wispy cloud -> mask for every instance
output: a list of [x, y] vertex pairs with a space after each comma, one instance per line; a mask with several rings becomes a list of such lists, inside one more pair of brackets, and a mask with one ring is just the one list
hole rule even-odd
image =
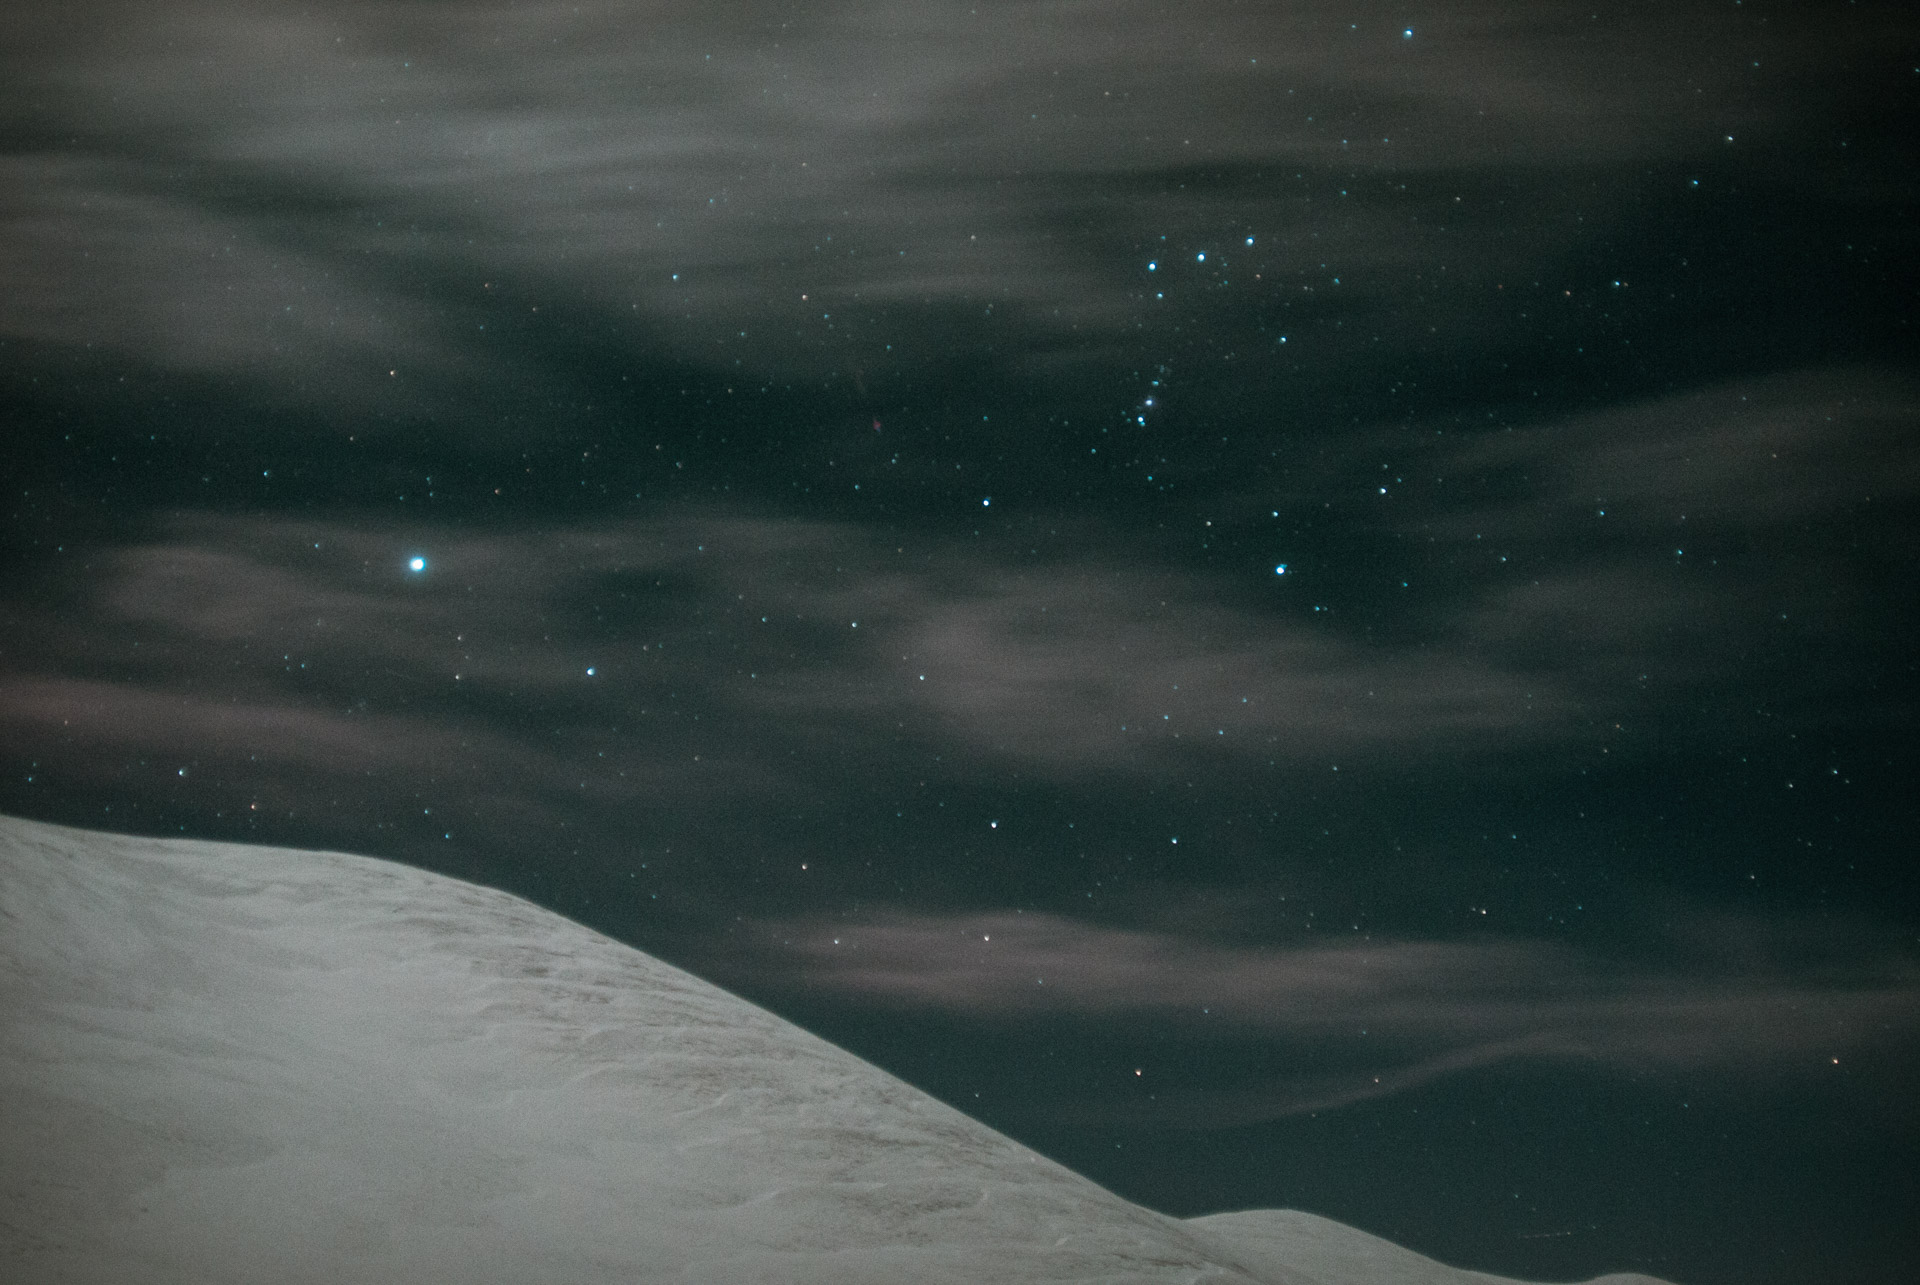
[[[1225, 1043], [1245, 1039], [1288, 1049], [1293, 1069], [1231, 1104], [1204, 1093], [1154, 1108], [1168, 1118], [1185, 1113], [1213, 1128], [1308, 1111], [1403, 1091], [1444, 1075], [1519, 1059], [1569, 1060], [1627, 1071], [1736, 1070], [1750, 1078], [1819, 1076], [1867, 1051], [1874, 1060], [1911, 1058], [1920, 1044], [1920, 960], [1898, 942], [1857, 925], [1820, 934], [1843, 962], [1809, 970], [1804, 959], [1707, 959], [1695, 940], [1685, 966], [1606, 959], [1560, 943], [1513, 938], [1447, 941], [1374, 940], [1340, 931], [1296, 932], [1293, 945], [1252, 947], [1215, 944], [1189, 934], [1102, 926], [1043, 913], [897, 914], [767, 921], [755, 925], [758, 986], [846, 1003], [949, 1012], [992, 1023], [1063, 1017], [1103, 1023], [1139, 1019], [1178, 1023], [1194, 1041]], [[1736, 935], [1763, 947], [1779, 928], [1756, 919]]]
[[[1716, 153], [1730, 130], [1754, 151], [1797, 117], [1749, 88], [1738, 60], [1695, 57], [1733, 17], [1684, 8], [1640, 22], [1616, 45], [1574, 5], [1455, 5], [1406, 29], [1329, 6], [1178, 12], [1142, 3], [929, 9], [886, 0], [716, 20], [696, 6], [595, 3], [333, 5], [323, 12], [218, 3], [139, 10], [111, 4], [64, 6], [58, 22], [18, 16], [2, 65], [44, 136], [9, 162], [0, 213], [0, 333], [246, 383], [249, 394], [311, 414], [358, 415], [375, 406], [410, 426], [495, 405], [559, 373], [521, 365], [494, 339], [566, 308], [593, 315], [604, 339], [747, 378], [800, 379], [937, 368], [959, 346], [1101, 354], [1140, 327], [1147, 245], [1214, 250], [1257, 230], [1282, 276], [1333, 262], [1350, 309], [1394, 323], [1365, 281], [1394, 281], [1440, 258], [1457, 278], [1521, 280], [1559, 247], [1516, 232], [1499, 207], [1454, 189], [1370, 195], [1352, 187], [1230, 195], [1177, 177], [1206, 170], [1452, 175], [1487, 166], [1552, 197], [1567, 166], [1633, 168]], [[1577, 199], [1588, 235], [1631, 210], [1631, 192], [1587, 185]], [[1158, 200], [1117, 210], [1104, 183], [1151, 172], [1176, 176]], [[1840, 61], [1876, 33], [1858, 18], [1791, 55]]]
[[41, 348], [87, 354], [137, 372], [190, 375], [219, 381], [245, 398], [367, 428], [373, 412], [412, 419], [462, 406], [511, 401], [513, 387], [532, 378], [522, 359], [485, 345], [484, 316], [473, 300], [431, 298], [349, 247], [317, 237], [292, 214], [272, 220], [182, 191], [163, 164], [118, 156], [42, 153], [0, 157], [0, 334]]
[[[981, 564], [967, 583], [930, 594], [899, 583], [855, 590], [848, 615], [864, 607], [882, 635], [871, 661], [892, 679], [893, 704], [961, 739], [980, 753], [1013, 756], [1061, 773], [1157, 771], [1169, 765], [1234, 759], [1319, 757], [1390, 747], [1484, 746], [1559, 731], [1570, 711], [1566, 694], [1549, 674], [1530, 674], [1441, 649], [1415, 655], [1361, 645], [1334, 632], [1210, 597], [1207, 585], [1098, 558], [1066, 569], [1017, 571]], [[767, 694], [772, 711], [820, 711], [845, 699], [830, 672], [805, 676]]]
[[[1231, 516], [1242, 530], [1263, 528], [1268, 511], [1307, 512], [1317, 497], [1332, 497], [1356, 529], [1378, 533], [1388, 570], [1415, 590], [1397, 624], [1433, 651], [1404, 647], [1403, 656], [1457, 656], [1532, 678], [1551, 704], [1606, 723], [1640, 712], [1650, 699], [1691, 692], [1703, 731], [1726, 726], [1714, 711], [1733, 671], [1802, 708], [1791, 717], [1856, 719], [1867, 712], [1827, 700], [1824, 677], [1793, 660], [1814, 649], [1832, 658], [1851, 653], [1861, 637], [1892, 627], [1878, 583], [1893, 553], [1859, 545], [1857, 533], [1920, 496], [1920, 447], [1910, 429], [1920, 411], [1920, 386], [1887, 368], [1800, 370], [1740, 379], [1494, 431], [1364, 435], [1295, 464], [1287, 486], [1210, 498], [1193, 518]], [[1780, 664], [1802, 671], [1794, 690], [1758, 678]], [[1292, 571], [1308, 583], [1316, 568], [1302, 561]]]
[[[85, 631], [116, 684], [90, 686], [80, 711], [102, 737], [146, 743], [152, 702], [241, 699], [262, 720], [277, 706], [304, 720], [347, 719], [368, 702], [390, 724], [379, 738], [392, 745], [403, 721], [520, 775], [519, 757], [565, 753], [462, 730], [485, 708], [545, 708], [555, 724], [630, 728], [625, 760], [655, 756], [668, 774], [691, 772], [691, 760], [767, 758], [758, 780], [791, 777], [787, 748], [799, 736], [890, 742], [901, 732], [1071, 777], [1154, 773], [1189, 764], [1309, 759], [1380, 748], [1467, 749], [1564, 734], [1571, 704], [1552, 676], [1436, 648], [1408, 655], [1212, 596], [1210, 585], [1095, 554], [1024, 569], [943, 538], [909, 555], [853, 524], [751, 518], [734, 511], [689, 510], [667, 517], [480, 535], [468, 531], [206, 517], [182, 519], [167, 538], [92, 554], [83, 617], [69, 613], [56, 632]], [[49, 653], [13, 661], [38, 694], [20, 709], [51, 711], [72, 664]], [[233, 718], [161, 720], [180, 744], [230, 735]], [[418, 575], [404, 565], [416, 549], [429, 561]]]

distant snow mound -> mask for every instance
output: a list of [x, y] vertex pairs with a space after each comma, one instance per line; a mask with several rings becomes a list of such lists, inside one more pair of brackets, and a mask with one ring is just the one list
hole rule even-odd
[[[1386, 1285], [1525, 1285], [1510, 1278], [1450, 1267], [1373, 1235], [1317, 1215], [1295, 1210], [1255, 1210], [1186, 1219], [1184, 1225], [1209, 1237], [1233, 1255], [1234, 1260], [1261, 1280], [1309, 1280], [1328, 1283], [1377, 1282]], [[1600, 1276], [1586, 1285], [1667, 1285], [1656, 1278], [1630, 1273]]]

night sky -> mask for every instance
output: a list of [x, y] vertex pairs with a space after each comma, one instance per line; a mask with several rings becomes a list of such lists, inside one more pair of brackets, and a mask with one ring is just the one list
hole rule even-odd
[[1465, 1267], [1543, 1278], [1637, 1269], [1689, 1284], [1904, 1281], [1920, 1251], [1920, 882], [1914, 874], [1920, 387], [1914, 332], [1920, 203], [1920, 21], [1901, 3], [1335, 2], [307, 3], [79, 3], [10, 5], [0, 20], [0, 811], [81, 826], [371, 853], [509, 889], [759, 1001], [1141, 1203], [1180, 1216], [1262, 1206], [1314, 1210]]

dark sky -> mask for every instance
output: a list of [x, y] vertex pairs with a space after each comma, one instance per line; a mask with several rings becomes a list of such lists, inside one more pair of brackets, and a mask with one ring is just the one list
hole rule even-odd
[[0, 19], [1, 810], [79, 825], [380, 854], [513, 890], [762, 1002], [1142, 1203], [1179, 1215], [1278, 1205], [1319, 1211], [1467, 1267], [1546, 1278], [1637, 1268], [1688, 1284], [1905, 1281], [1920, 1239], [1920, 887], [1914, 873], [1920, 382], [1915, 369], [1920, 23], [1898, 3], [943, 3], [80, 3], [11, 5]]

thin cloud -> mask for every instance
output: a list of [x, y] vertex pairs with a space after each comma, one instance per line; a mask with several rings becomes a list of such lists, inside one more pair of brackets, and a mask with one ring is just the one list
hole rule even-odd
[[[1549, 674], [1527, 675], [1458, 654], [1371, 649], [1337, 635], [1208, 598], [1206, 586], [1099, 560], [1067, 568], [1003, 574], [984, 566], [968, 589], [916, 594], [897, 586], [874, 603], [883, 639], [899, 652], [879, 655], [905, 708], [985, 753], [1003, 753], [1066, 774], [1160, 769], [1170, 763], [1279, 757], [1291, 760], [1394, 747], [1482, 746], [1551, 733], [1566, 721], [1569, 704]], [[822, 708], [836, 698], [829, 672], [769, 693], [773, 709]]]
[[1217, 1127], [1325, 1108], [1406, 1090], [1448, 1074], [1520, 1059], [1568, 1060], [1638, 1071], [1738, 1067], [1745, 1074], [1814, 1076], [1866, 1050], [1905, 1058], [1920, 1039], [1920, 962], [1905, 948], [1849, 945], [1847, 968], [1815, 981], [1786, 968], [1671, 971], [1587, 955], [1567, 945], [1519, 939], [1476, 941], [1353, 940], [1330, 932], [1326, 944], [1252, 947], [1221, 946], [1185, 935], [1097, 926], [1052, 915], [996, 912], [945, 916], [899, 912], [862, 918], [765, 921], [754, 926], [756, 984], [850, 1004], [951, 1012], [989, 1023], [1066, 1017], [1099, 1023], [1140, 1019], [1178, 1022], [1196, 1039], [1223, 1042], [1246, 1039], [1303, 1050], [1296, 1073], [1229, 1103], [1209, 1095], [1160, 1109]]
[[[1648, 16], [1615, 44], [1574, 5], [1459, 5], [1405, 30], [1327, 6], [1177, 14], [1143, 3], [982, 7], [962, 13], [894, 3], [845, 3], [743, 24], [693, 7], [499, 3], [335, 5], [322, 14], [246, 5], [64, 5], [58, 21], [16, 15], [6, 74], [51, 125], [35, 150], [8, 163], [0, 332], [232, 380], [299, 411], [421, 425], [463, 411], [462, 437], [475, 443], [489, 410], [558, 375], [521, 365], [489, 337], [560, 302], [629, 328], [625, 340], [712, 369], [770, 380], [930, 369], [949, 357], [961, 316], [978, 319], [979, 348], [1097, 352], [1138, 332], [1144, 261], [1116, 273], [1113, 246], [1212, 241], [1252, 219], [1265, 245], [1296, 247], [1280, 259], [1338, 263], [1347, 307], [1393, 319], [1366, 286], [1442, 253], [1418, 228], [1449, 227], [1444, 258], [1456, 279], [1520, 279], [1557, 250], [1451, 191], [1378, 200], [1345, 188], [1335, 224], [1303, 192], [1241, 200], [1177, 183], [1150, 208], [1117, 215], [1103, 184], [1112, 178], [1205, 169], [1453, 175], [1486, 166], [1552, 193], [1568, 164], [1632, 170], [1723, 150], [1728, 130], [1760, 153], [1799, 106], [1752, 95], [1740, 61], [1695, 56], [1725, 41], [1701, 12]], [[1633, 193], [1602, 184], [1577, 198], [1588, 236], [1630, 211]], [[1792, 53], [1843, 62], [1879, 34], [1859, 19]], [[1065, 229], [1088, 230], [1104, 252], [1078, 256]], [[518, 289], [510, 309], [485, 291], [506, 278]]]
[[[112, 652], [140, 666], [135, 637], [170, 659], [148, 682], [192, 687], [215, 674], [264, 703], [301, 693], [481, 693], [555, 702], [619, 723], [672, 697], [753, 727], [802, 727], [887, 738], [900, 729], [1075, 776], [1163, 770], [1171, 764], [1327, 756], [1386, 747], [1471, 748], [1560, 733], [1570, 711], [1551, 674], [1525, 674], [1461, 654], [1368, 647], [1210, 596], [1207, 585], [1092, 554], [1047, 568], [1008, 569], [994, 556], [944, 542], [914, 564], [874, 534], [847, 524], [760, 519], [718, 510], [689, 510], [667, 517], [492, 536], [430, 529], [205, 517], [184, 519], [154, 543], [96, 552], [87, 587], [92, 626], [129, 639]], [[409, 574], [403, 560], [414, 549], [429, 557], [425, 573]], [[713, 666], [716, 644], [734, 663]]]
[[[1874, 713], [1827, 699], [1821, 673], [1804, 674], [1789, 686], [1760, 676], [1810, 647], [1831, 659], [1857, 654], [1860, 637], [1892, 625], [1874, 568], [1884, 560], [1856, 542], [1860, 527], [1920, 496], [1920, 452], [1910, 428], [1920, 410], [1920, 388], [1888, 368], [1795, 369], [1500, 430], [1362, 436], [1293, 468], [1285, 490], [1208, 499], [1205, 514], [1265, 530], [1267, 513], [1284, 504], [1305, 512], [1319, 497], [1373, 495], [1390, 478], [1370, 523], [1395, 541], [1399, 574], [1418, 588], [1398, 623], [1427, 647], [1405, 656], [1457, 657], [1509, 676], [1530, 676], [1556, 708], [1608, 725], [1674, 696], [1706, 712], [1725, 697], [1732, 672], [1773, 690], [1774, 714], [1799, 720], [1872, 718]], [[1717, 734], [1726, 722], [1705, 715], [1696, 727]]]
[[1678, 395], [1652, 398], [1432, 451], [1429, 466], [1459, 479], [1520, 474], [1532, 480], [1527, 507], [1451, 512], [1437, 528], [1458, 541], [1493, 532], [1504, 539], [1562, 535], [1569, 519], [1607, 517], [1619, 526], [1674, 535], [1684, 544], [1688, 530], [1761, 532], [1920, 494], [1920, 452], [1910, 428], [1920, 408], [1920, 388], [1902, 372], [1870, 368], [1792, 370], [1761, 378], [1728, 381]]
[[0, 158], [0, 335], [134, 364], [138, 370], [211, 376], [256, 398], [339, 417], [420, 416], [479, 394], [500, 402], [530, 375], [516, 355], [475, 351], [486, 319], [467, 302], [428, 299], [383, 277], [335, 243], [183, 196], [163, 167], [112, 157], [45, 153]]
[[[230, 691], [258, 709], [372, 701], [385, 716], [456, 727], [480, 708], [545, 708], [556, 726], [618, 727], [638, 739], [620, 755], [630, 772], [651, 759], [664, 780], [718, 781], [789, 783], [807, 769], [788, 752], [803, 741], [897, 745], [901, 735], [1073, 781], [1275, 763], [1335, 766], [1348, 757], [1388, 752], [1467, 757], [1594, 736], [1667, 640], [1710, 629], [1738, 640], [1748, 597], [1613, 558], [1516, 578], [1495, 572], [1424, 608], [1435, 622], [1424, 639], [1376, 644], [1270, 597], [1282, 587], [1160, 571], [1097, 527], [1073, 527], [1046, 563], [935, 536], [909, 552], [857, 524], [776, 518], [736, 508], [688, 507], [650, 516], [487, 534], [434, 526], [183, 516], [148, 543], [97, 550], [60, 635], [88, 630], [124, 686], [156, 692]], [[16, 672], [77, 677], [50, 638], [48, 650], [16, 652]], [[1676, 653], [1654, 682], [1704, 681], [1711, 668]], [[505, 734], [470, 740], [470, 758], [508, 761]], [[406, 571], [412, 552], [428, 558], [424, 574]]]

